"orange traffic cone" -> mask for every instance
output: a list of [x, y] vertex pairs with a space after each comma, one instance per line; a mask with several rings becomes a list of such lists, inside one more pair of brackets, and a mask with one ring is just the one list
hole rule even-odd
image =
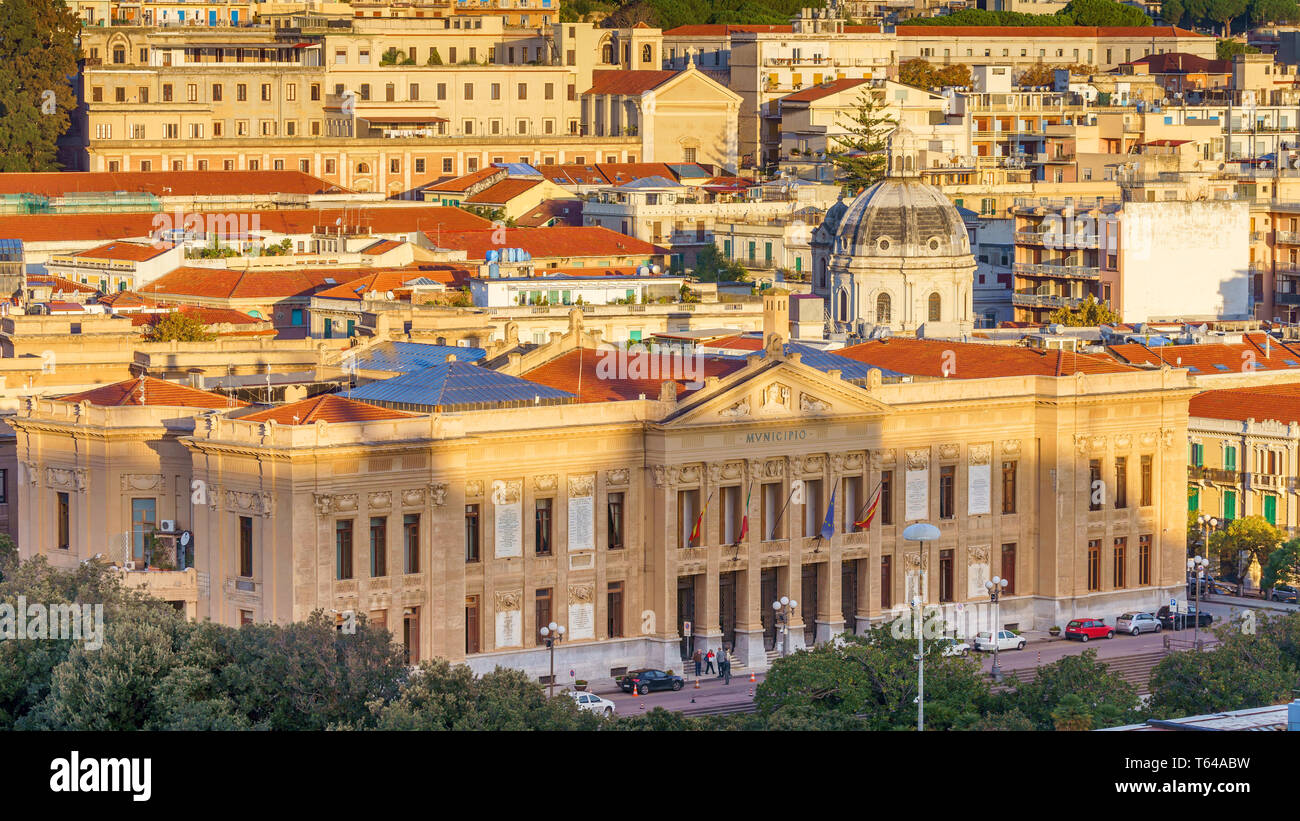
[[755, 673], [752, 669], [749, 678], [749, 682], [752, 683], [756, 682], [756, 678]]
[[700, 689], [700, 682], [698, 676], [694, 681], [694, 689]]

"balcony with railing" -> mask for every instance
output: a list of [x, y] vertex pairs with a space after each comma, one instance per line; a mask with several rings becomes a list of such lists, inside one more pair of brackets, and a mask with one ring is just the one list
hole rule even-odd
[[[1293, 244], [1300, 245], [1300, 232], [1290, 231], [1283, 231], [1279, 230], [1274, 232], [1274, 240], [1276, 244]], [[1252, 239], [1256, 238], [1252, 233]]]
[[1100, 268], [1096, 266], [1090, 266], [1056, 263], [1033, 263], [1017, 262], [1012, 265], [1013, 273], [1028, 276], [1040, 276], [1096, 280], [1100, 278]]
[[1017, 291], [1012, 294], [1012, 302], [1013, 306], [1033, 308], [1075, 308], [1084, 301], [1084, 297], [1076, 297], [1048, 294], [1042, 294], [1031, 291]]
[[1239, 471], [1201, 466], [1189, 466], [1189, 478], [1194, 481], [1208, 481], [1223, 484], [1238, 485], [1244, 483], [1245, 474]]

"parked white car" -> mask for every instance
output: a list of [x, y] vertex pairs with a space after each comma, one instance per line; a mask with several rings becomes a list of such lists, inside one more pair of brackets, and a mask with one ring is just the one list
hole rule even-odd
[[[1014, 650], [1023, 650], [1026, 645], [1026, 639], [1010, 631], [1003, 630], [998, 632], [996, 645], [999, 651]], [[994, 651], [994, 642], [989, 631], [977, 633], [974, 640], [974, 646], [976, 650], [990, 652]]]
[[1153, 613], [1146, 612], [1132, 612], [1121, 615], [1116, 622], [1116, 632], [1127, 633], [1134, 636], [1146, 632], [1161, 632], [1162, 624]]
[[615, 703], [592, 693], [571, 691], [568, 693], [577, 702], [579, 709], [607, 716], [612, 716], [616, 709]]
[[942, 647], [942, 655], [947, 656], [967, 656], [970, 650], [970, 645], [961, 639], [953, 638], [942, 638], [938, 640]]

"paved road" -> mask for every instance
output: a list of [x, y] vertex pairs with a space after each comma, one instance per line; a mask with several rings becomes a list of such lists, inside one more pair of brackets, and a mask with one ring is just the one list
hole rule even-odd
[[739, 671], [740, 675], [733, 675], [730, 686], [707, 674], [700, 678], [700, 689], [694, 689], [694, 678], [688, 675], [684, 690], [677, 692], [665, 691], [653, 692], [643, 696], [627, 694], [617, 689], [611, 680], [597, 681], [594, 691], [616, 703], [617, 714], [624, 716], [640, 714], [659, 707], [675, 711], [703, 708], [716, 708], [752, 701], [753, 688], [764, 679], [764, 672], [756, 672], [756, 683], [749, 683], [749, 671]]

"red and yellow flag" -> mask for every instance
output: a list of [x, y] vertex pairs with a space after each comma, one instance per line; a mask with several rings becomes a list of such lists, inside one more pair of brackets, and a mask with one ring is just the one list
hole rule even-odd
[[869, 528], [875, 516], [878, 509], [880, 499], [881, 487], [878, 485], [872, 497], [868, 503], [864, 511], [864, 516], [859, 520], [855, 520], [855, 526], [864, 530]]

